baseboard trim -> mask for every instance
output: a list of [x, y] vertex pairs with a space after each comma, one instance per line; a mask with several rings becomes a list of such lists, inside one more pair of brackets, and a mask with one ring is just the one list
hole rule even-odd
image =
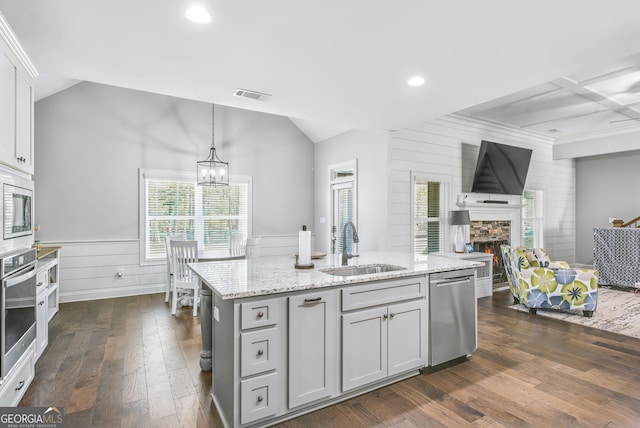
[[130, 297], [134, 296], [160, 293], [164, 293], [166, 289], [164, 284], [152, 284], [143, 286], [121, 288], [123, 287], [113, 288], [109, 288], [97, 290], [86, 290], [71, 292], [60, 291], [59, 300], [60, 303], [66, 303], [84, 301], [97, 300], [115, 298]]

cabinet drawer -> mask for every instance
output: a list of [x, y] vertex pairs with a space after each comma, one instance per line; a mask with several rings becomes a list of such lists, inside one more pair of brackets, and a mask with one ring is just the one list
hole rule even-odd
[[245, 424], [251, 422], [270, 416], [276, 415], [279, 405], [281, 383], [278, 372], [246, 380], [241, 380], [240, 385], [241, 393], [240, 414], [241, 424]]
[[30, 384], [34, 377], [33, 347], [27, 349], [26, 355], [20, 363], [14, 367], [14, 371], [7, 377], [0, 388], [0, 406], [17, 406]]
[[244, 377], [276, 369], [280, 359], [280, 348], [281, 350], [280, 331], [277, 327], [268, 329], [241, 333], [241, 376]]
[[342, 311], [346, 311], [412, 299], [426, 297], [426, 278], [423, 276], [417, 276], [397, 280], [381, 281], [374, 282], [362, 285], [346, 287], [341, 290], [342, 296]]
[[48, 270], [41, 270], [43, 271], [38, 271], [36, 275], [36, 293], [40, 293], [42, 289], [43, 290], [46, 290], [48, 286]]
[[241, 304], [241, 328], [242, 330], [265, 326], [276, 325], [282, 311], [282, 304], [281, 299], [271, 299], [259, 301], [247, 302]]

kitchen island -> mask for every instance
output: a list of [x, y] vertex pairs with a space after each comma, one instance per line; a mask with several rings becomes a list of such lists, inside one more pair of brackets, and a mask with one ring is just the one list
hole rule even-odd
[[[417, 374], [428, 364], [429, 345], [428, 292], [429, 275], [442, 272], [458, 271], [470, 273], [479, 263], [440, 257], [423, 256], [416, 260], [412, 254], [381, 252], [371, 252], [351, 260], [347, 272], [337, 256], [316, 260], [314, 269], [294, 269], [294, 257], [266, 257], [258, 259], [195, 263], [189, 265], [202, 281], [201, 320], [203, 332], [202, 370], [213, 369], [212, 397], [226, 426], [265, 426], [315, 410]], [[472, 280], [469, 293], [475, 293]]]

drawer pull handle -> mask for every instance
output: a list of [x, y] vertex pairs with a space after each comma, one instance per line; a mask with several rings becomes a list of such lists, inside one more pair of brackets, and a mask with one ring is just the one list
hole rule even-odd
[[259, 317], [257, 318], [261, 318], [265, 315], [264, 314], [261, 310], [260, 312], [258, 312], [257, 316]]
[[263, 397], [262, 396], [258, 396], [257, 399], [257, 400], [259, 403], [263, 401]]
[[14, 389], [16, 390], [14, 391], [18, 391], [20, 390], [24, 387], [25, 381], [23, 380], [21, 380], [18, 387]]
[[318, 302], [322, 300], [322, 297], [317, 297], [315, 298], [305, 298], [304, 301], [305, 305], [307, 303], [311, 303]]
[[384, 313], [383, 318], [385, 321], [388, 317], [388, 315], [386, 314], [385, 315]]
[[264, 353], [262, 349], [258, 350], [257, 354], [259, 355], [257, 356], [262, 356]]
[[389, 315], [389, 316], [392, 320], [395, 314], [392, 313]]

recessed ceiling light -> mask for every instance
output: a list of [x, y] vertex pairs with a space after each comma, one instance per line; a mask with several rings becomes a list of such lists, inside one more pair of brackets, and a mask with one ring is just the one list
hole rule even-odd
[[195, 23], [202, 24], [207, 24], [212, 22], [212, 19], [211, 15], [204, 7], [195, 5], [188, 7], [185, 11], [185, 17], [191, 21]]
[[420, 86], [424, 84], [425, 83], [425, 79], [421, 76], [413, 76], [415, 77], [411, 77], [407, 82], [408, 85], [411, 86]]

